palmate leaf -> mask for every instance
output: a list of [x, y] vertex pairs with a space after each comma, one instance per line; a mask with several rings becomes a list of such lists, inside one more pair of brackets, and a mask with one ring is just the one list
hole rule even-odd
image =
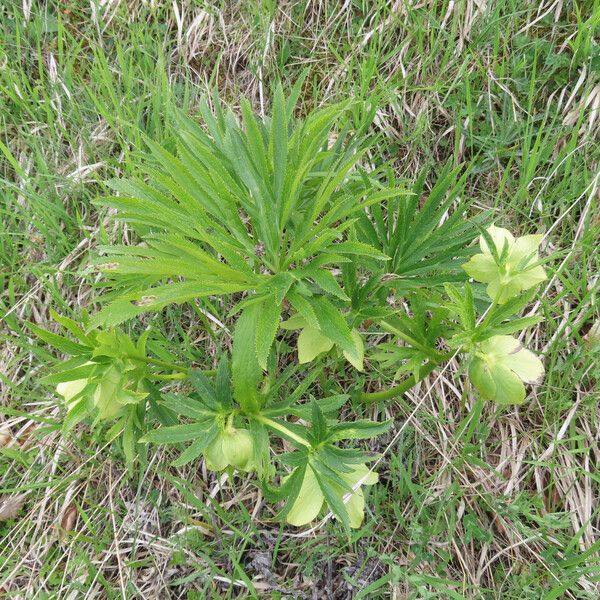
[[371, 245], [390, 257], [383, 267], [389, 287], [402, 291], [420, 287], [440, 287], [452, 278], [465, 280], [460, 267], [466, 258], [475, 251], [468, 247], [478, 233], [477, 224], [483, 220], [483, 216], [465, 220], [464, 216], [469, 204], [462, 199], [468, 171], [461, 173], [461, 169], [452, 169], [448, 164], [441, 172], [431, 190], [425, 192], [426, 169], [412, 187], [410, 196], [402, 198], [392, 198], [383, 204], [375, 204], [359, 220], [356, 226], [360, 240]]
[[[212, 108], [206, 99], [200, 105], [203, 127], [177, 111], [173, 114], [177, 143], [172, 152], [145, 137], [149, 152], [139, 164], [140, 177], [111, 183], [118, 195], [101, 199], [97, 203], [117, 210], [117, 217], [131, 225], [141, 240], [136, 246], [103, 246], [100, 268], [107, 278], [109, 303], [91, 320], [91, 327], [119, 323], [148, 311], [159, 310], [168, 305], [210, 296], [246, 292], [253, 294], [262, 305], [259, 320], [251, 334], [258, 364], [265, 369], [284, 298], [303, 305], [305, 312], [315, 310], [305, 284], [318, 287], [322, 295], [343, 303], [350, 301], [339, 281], [325, 266], [351, 260], [358, 264], [390, 260], [378, 247], [354, 238], [350, 230], [367, 207], [406, 192], [394, 189], [382, 190], [358, 166], [366, 148], [362, 134], [365, 124], [352, 134], [348, 125], [349, 101], [315, 110], [303, 120], [293, 119], [293, 97], [286, 99], [280, 86], [274, 91], [273, 112], [269, 118], [256, 118], [246, 101], [242, 101], [242, 118], [222, 108], [215, 97]], [[327, 328], [333, 340], [356, 361], [360, 359], [337, 305], [325, 304], [326, 317], [313, 317], [320, 329]], [[333, 143], [329, 142], [333, 131], [338, 132]]]

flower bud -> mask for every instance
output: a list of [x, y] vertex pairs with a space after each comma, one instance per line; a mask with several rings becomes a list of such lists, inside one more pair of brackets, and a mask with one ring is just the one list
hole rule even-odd
[[223, 439], [223, 452], [229, 464], [235, 468], [244, 471], [251, 471], [254, 467], [254, 446], [252, 437], [249, 431], [245, 429], [233, 429], [225, 432]]
[[221, 433], [204, 451], [204, 456], [207, 468], [211, 470], [219, 471], [224, 469], [230, 465], [235, 468], [242, 471], [250, 471], [254, 469], [254, 444], [250, 432], [245, 429], [237, 429], [230, 427]]

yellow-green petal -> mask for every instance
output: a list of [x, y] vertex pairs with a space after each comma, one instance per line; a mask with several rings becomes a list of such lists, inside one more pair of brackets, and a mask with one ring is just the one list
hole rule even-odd
[[502, 405], [522, 404], [525, 398], [525, 387], [518, 375], [508, 368], [500, 364], [496, 364], [490, 370], [496, 386], [495, 394], [493, 400]]
[[517, 352], [503, 357], [499, 359], [502, 365], [510, 369], [519, 376], [520, 379], [526, 383], [539, 383], [543, 380], [544, 372], [544, 366], [540, 359], [531, 351], [523, 348]]
[[513, 277], [498, 277], [498, 278], [489, 283], [486, 290], [487, 294], [491, 299], [499, 304], [503, 304], [520, 294], [523, 289], [518, 281]]
[[324, 497], [316, 478], [312, 470], [309, 465], [306, 469], [303, 481], [298, 495], [291, 509], [286, 516], [286, 521], [295, 526], [302, 526], [308, 524], [316, 518], [322, 508]]
[[498, 336], [493, 336], [482, 342], [479, 347], [481, 352], [496, 356], [501, 356], [511, 354], [517, 352], [521, 346], [520, 342], [514, 337], [507, 335], [496, 335]]
[[122, 373], [116, 367], [112, 366], [105, 372], [95, 391], [93, 398], [93, 402], [95, 406], [99, 411], [98, 415], [100, 419], [111, 419], [121, 411], [122, 407], [117, 398], [119, 388], [122, 384]]
[[[503, 228], [499, 228], [492, 225], [486, 230], [492, 239], [496, 248], [498, 254], [502, 254], [505, 243], [507, 243], [509, 248], [514, 244], [515, 238], [509, 230]], [[481, 249], [484, 254], [491, 255], [491, 252], [483, 235], [479, 239]]]
[[364, 477], [366, 476], [366, 479], [360, 485], [373, 485], [379, 480], [378, 473], [369, 469], [366, 464], [363, 463], [354, 465], [352, 473], [341, 473], [340, 476], [349, 484], [353, 486]]
[[332, 340], [322, 334], [319, 330], [309, 327], [303, 328], [298, 338], [298, 358], [300, 364], [308, 363], [315, 359], [321, 353], [331, 350], [334, 344]]
[[484, 399], [489, 400], [494, 399], [496, 392], [496, 385], [491, 373], [490, 369], [486, 362], [477, 357], [475, 357], [471, 362], [469, 369], [469, 377], [472, 383]]
[[[364, 520], [364, 510], [365, 504], [364, 495], [360, 486], [351, 495], [345, 505], [349, 518], [349, 523], [351, 528], [359, 528]], [[370, 469], [364, 464], [359, 464], [354, 466], [354, 470], [349, 473], [340, 473], [341, 478], [345, 480], [350, 487], [353, 487], [364, 478], [360, 485], [374, 485], [378, 480], [378, 474]], [[342, 488], [338, 488], [340, 497], [343, 500], [348, 492]]]
[[88, 382], [88, 379], [80, 379], [71, 381], [59, 383], [56, 388], [56, 393], [62, 396], [67, 404], [84, 389]]
[[345, 505], [348, 513], [350, 527], [355, 529], [360, 527], [362, 525], [364, 518], [364, 512], [365, 504], [364, 495], [361, 489], [359, 487], [351, 496]]
[[488, 254], [476, 254], [466, 263], [462, 267], [470, 277], [479, 282], [488, 283], [499, 277], [499, 269], [492, 256]]
[[516, 274], [511, 277], [511, 283], [517, 287], [518, 287], [519, 291], [524, 291], [533, 287], [546, 280], [547, 276], [545, 271], [541, 264]]
[[522, 270], [525, 266], [538, 261], [538, 249], [543, 237], [542, 235], [536, 235], [528, 235], [517, 238], [512, 247], [508, 259], [508, 263], [513, 267]]

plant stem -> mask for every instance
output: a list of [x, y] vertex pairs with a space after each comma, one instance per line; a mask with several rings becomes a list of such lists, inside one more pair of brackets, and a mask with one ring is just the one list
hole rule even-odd
[[385, 321], [381, 321], [381, 325], [384, 330], [395, 335], [400, 338], [411, 346], [420, 350], [425, 354], [429, 356], [433, 360], [438, 360], [440, 354], [433, 349], [423, 345], [413, 338], [409, 336], [402, 331]]
[[135, 357], [137, 358], [131, 357], [135, 360], [139, 360], [148, 364], [164, 368], [165, 369], [174, 371], [178, 371], [185, 374], [189, 373], [189, 369], [185, 367], [169, 362], [158, 359], [147, 357], [141, 358]]
[[254, 418], [265, 425], [282, 433], [286, 436], [309, 448], [311, 447], [310, 443], [303, 438], [292, 431], [286, 427], [281, 423], [269, 418], [258, 415], [257, 414]]
[[159, 380], [163, 381], [182, 380], [187, 378], [187, 374], [182, 372], [171, 374], [155, 374], [151, 376], [152, 379]]
[[407, 391], [423, 379], [437, 367], [439, 363], [433, 362], [428, 362], [423, 368], [418, 379], [416, 379], [414, 375], [412, 375], [394, 387], [376, 392], [368, 393], [364, 392], [357, 396], [357, 400], [367, 403], [372, 403], [391, 399], [404, 393]]

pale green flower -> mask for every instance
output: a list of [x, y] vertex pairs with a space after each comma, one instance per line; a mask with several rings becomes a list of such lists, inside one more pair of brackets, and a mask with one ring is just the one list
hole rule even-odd
[[210, 470], [219, 471], [231, 466], [241, 471], [250, 471], [254, 469], [254, 443], [251, 435], [248, 430], [229, 427], [219, 434], [215, 440], [205, 449], [204, 454], [206, 465]]
[[[297, 342], [298, 354], [298, 360], [300, 364], [308, 363], [314, 360], [318, 356], [332, 349], [335, 342], [325, 335], [319, 330], [308, 325], [303, 317], [299, 315], [295, 315], [281, 325], [283, 329], [301, 329]], [[342, 352], [344, 356], [357, 370], [362, 372], [364, 368], [363, 364], [364, 360], [364, 344], [359, 332], [356, 328], [350, 331], [354, 344], [357, 355], [352, 355], [345, 351]]]
[[[297, 526], [303, 526], [314, 520], [318, 515], [323, 505], [325, 499], [312, 468], [308, 465], [305, 472], [303, 481], [298, 495], [291, 509], [286, 516], [287, 523]], [[349, 516], [350, 527], [359, 528], [363, 522], [365, 501], [362, 490], [359, 486], [351, 495], [345, 506]], [[365, 464], [360, 464], [355, 466], [353, 471], [349, 473], [337, 473], [351, 488], [355, 485], [364, 477], [366, 478], [360, 485], [372, 485], [378, 481], [378, 474], [369, 470]], [[338, 486], [337, 492], [341, 500], [350, 492]]]
[[490, 338], [479, 344], [476, 349], [469, 367], [469, 374], [471, 381], [481, 394], [484, 399], [493, 400], [501, 404], [521, 404], [525, 398], [525, 390], [524, 383], [541, 383], [545, 371], [542, 362], [530, 351], [521, 347], [520, 342], [511, 336], [499, 335]]
[[69, 409], [73, 403], [73, 399], [84, 389], [88, 382], [88, 379], [80, 379], [71, 381], [59, 383], [56, 388], [57, 394], [63, 397]]
[[[125, 387], [128, 382], [127, 378], [120, 369], [112, 365], [102, 373], [100, 381], [93, 381], [90, 389], [92, 405], [98, 410], [98, 418], [104, 420], [111, 419], [119, 415], [126, 404], [135, 404], [147, 396], [147, 392], [130, 390]], [[63, 397], [69, 409], [80, 400], [76, 398], [90, 383], [90, 379], [79, 379], [71, 381], [59, 383], [56, 388], [56, 393]]]
[[116, 416], [122, 410], [123, 406], [118, 400], [120, 389], [122, 386], [122, 373], [112, 365], [105, 373], [102, 379], [97, 386], [93, 396], [93, 404], [99, 410], [98, 417], [101, 419], [110, 419]]
[[474, 255], [463, 267], [467, 274], [477, 281], [488, 284], [487, 292], [491, 299], [501, 304], [542, 282], [547, 278], [544, 268], [538, 264], [539, 260], [538, 249], [543, 236], [539, 235], [526, 235], [516, 239], [507, 229], [499, 228], [492, 225], [487, 231], [494, 243], [498, 256], [502, 257], [505, 245], [507, 249], [507, 253], [501, 265], [497, 264], [484, 236], [480, 236], [480, 246], [482, 253]]

